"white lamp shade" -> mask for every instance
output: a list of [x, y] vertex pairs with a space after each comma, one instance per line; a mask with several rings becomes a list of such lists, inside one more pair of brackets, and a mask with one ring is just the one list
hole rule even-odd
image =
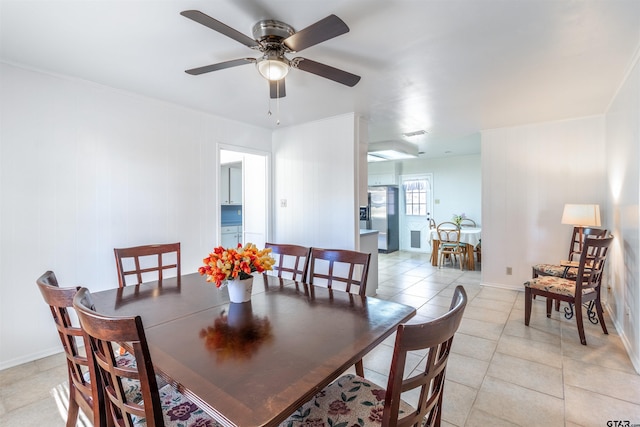
[[561, 222], [563, 224], [568, 224], [585, 227], [590, 226], [601, 226], [600, 210], [598, 204], [565, 204]]
[[273, 81], [281, 80], [283, 78], [288, 74], [289, 69], [289, 65], [285, 62], [281, 60], [277, 59], [264, 59], [257, 62], [257, 67], [261, 75], [268, 80]]

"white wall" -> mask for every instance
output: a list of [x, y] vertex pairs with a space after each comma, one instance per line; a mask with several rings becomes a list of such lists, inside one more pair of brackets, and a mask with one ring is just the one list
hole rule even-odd
[[[491, 130], [482, 132], [482, 215], [483, 221], [482, 256], [482, 283], [522, 290], [523, 282], [531, 277], [531, 265], [543, 262], [556, 262], [566, 257], [572, 226], [560, 224], [564, 203], [600, 203], [603, 221], [608, 222], [611, 214], [606, 205], [606, 169], [604, 142], [605, 123], [603, 115], [578, 119]], [[513, 268], [513, 275], [505, 275], [508, 266]]]
[[183, 272], [195, 271], [204, 255], [217, 243], [218, 211], [215, 203], [216, 179], [216, 142], [250, 147], [267, 152], [271, 150], [271, 132], [102, 86], [0, 64], [0, 239], [0, 369], [60, 351], [61, 347], [49, 311], [35, 285], [36, 278], [48, 269], [54, 270], [63, 286], [82, 284], [95, 291], [117, 285], [113, 248], [148, 243], [181, 241]]
[[454, 214], [465, 213], [467, 217], [472, 219], [480, 225], [482, 221], [481, 204], [482, 206], [481, 191], [482, 176], [481, 171], [481, 155], [475, 155], [457, 156], [437, 158], [423, 158], [401, 161], [401, 174], [406, 175], [424, 173], [433, 173], [433, 198], [440, 201], [433, 206], [432, 217], [438, 223], [451, 220]]
[[638, 54], [627, 78], [621, 86], [606, 115], [606, 144], [608, 183], [608, 209], [609, 213], [605, 223], [615, 237], [611, 248], [612, 252], [609, 263], [609, 284], [611, 288], [607, 300], [608, 309], [625, 346], [637, 371], [640, 372], [640, 281], [639, 276], [640, 248], [639, 227], [640, 175], [639, 170], [640, 156], [640, 62]]
[[[351, 249], [357, 248], [359, 237], [359, 224], [357, 215], [359, 179], [357, 158], [359, 151], [358, 134], [359, 118], [352, 113], [296, 126], [276, 130], [273, 135], [274, 213], [273, 241], [319, 247]], [[281, 201], [286, 201], [286, 207], [281, 206]]]

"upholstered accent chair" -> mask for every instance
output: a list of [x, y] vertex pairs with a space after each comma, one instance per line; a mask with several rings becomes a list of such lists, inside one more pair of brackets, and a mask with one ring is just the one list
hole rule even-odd
[[532, 301], [534, 296], [543, 296], [547, 298], [546, 303], [547, 317], [551, 317], [551, 309], [553, 300], [569, 302], [569, 306], [566, 314], [568, 318], [575, 316], [581, 344], [586, 345], [582, 314], [583, 304], [587, 305], [588, 318], [594, 323], [596, 316], [600, 323], [604, 334], [608, 334], [604, 319], [600, 294], [603, 272], [609, 247], [614, 237], [597, 238], [589, 237], [584, 242], [577, 269], [575, 280], [553, 276], [539, 276], [524, 283], [525, 291], [525, 325], [529, 326], [532, 310]]

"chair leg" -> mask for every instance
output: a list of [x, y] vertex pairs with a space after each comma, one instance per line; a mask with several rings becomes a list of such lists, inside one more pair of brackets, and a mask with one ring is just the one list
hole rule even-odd
[[364, 378], [364, 373], [363, 362], [361, 358], [360, 360], [356, 362], [355, 366], [356, 374], [361, 377]]
[[546, 301], [546, 314], [549, 319], [551, 317], [552, 305], [554, 300], [551, 298], [547, 296]]
[[76, 400], [76, 393], [71, 382], [70, 381], [69, 386], [70, 393], [69, 396], [68, 414], [67, 417], [66, 427], [75, 427], [77, 423], [79, 408], [78, 402]]
[[532, 303], [532, 297], [531, 289], [527, 287], [526, 289], [525, 287], [525, 317], [524, 322], [526, 326], [529, 326], [530, 319], [531, 315]]
[[560, 307], [561, 301], [559, 300], [555, 300], [555, 309], [558, 313], [560, 309]]
[[582, 311], [582, 304], [575, 303], [574, 305], [576, 321], [577, 322], [577, 326], [580, 339], [582, 345], [587, 345], [584, 330]]
[[598, 317], [600, 323], [604, 334], [608, 334], [608, 331], [606, 327], [605, 320], [604, 322], [603, 310], [600, 299], [598, 298], [594, 301], [596, 309], [596, 310]]

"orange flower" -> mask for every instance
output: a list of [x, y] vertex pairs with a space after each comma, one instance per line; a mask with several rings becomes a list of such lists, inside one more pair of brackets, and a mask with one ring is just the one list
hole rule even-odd
[[204, 265], [197, 270], [202, 275], [206, 275], [206, 280], [215, 283], [218, 288], [229, 279], [247, 279], [254, 272], [261, 272], [271, 270], [275, 260], [270, 256], [271, 248], [259, 250], [253, 243], [247, 243], [244, 247], [240, 244], [235, 248], [230, 248], [216, 247], [203, 261]]

